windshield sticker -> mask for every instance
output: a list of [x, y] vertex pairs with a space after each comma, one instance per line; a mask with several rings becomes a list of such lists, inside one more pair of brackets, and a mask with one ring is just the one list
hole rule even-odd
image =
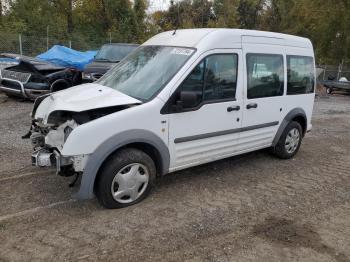
[[184, 48], [175, 48], [170, 52], [173, 54], [181, 55], [190, 56], [193, 52], [195, 50]]

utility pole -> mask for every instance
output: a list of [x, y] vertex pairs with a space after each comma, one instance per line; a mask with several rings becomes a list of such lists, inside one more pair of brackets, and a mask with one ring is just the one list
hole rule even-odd
[[22, 42], [22, 36], [23, 35], [19, 34], [19, 50], [20, 48], [19, 52], [20, 50], [20, 55], [23, 55]]

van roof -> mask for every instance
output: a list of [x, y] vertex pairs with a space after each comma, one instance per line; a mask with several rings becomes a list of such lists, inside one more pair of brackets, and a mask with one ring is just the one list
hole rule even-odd
[[178, 46], [197, 48], [204, 45], [207, 49], [213, 48], [230, 48], [234, 45], [245, 43], [260, 44], [271, 44], [307, 48], [312, 48], [312, 44], [310, 40], [306, 38], [285, 34], [252, 30], [234, 29], [214, 28], [205, 28], [201, 29], [185, 29], [169, 31], [161, 33], [153, 37], [144, 43], [144, 45], [155, 45]]

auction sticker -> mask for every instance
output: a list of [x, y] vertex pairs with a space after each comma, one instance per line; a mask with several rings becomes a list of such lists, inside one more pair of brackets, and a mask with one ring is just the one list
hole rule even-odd
[[173, 54], [181, 55], [190, 56], [193, 52], [194, 50], [193, 49], [183, 48], [175, 48], [170, 52]]

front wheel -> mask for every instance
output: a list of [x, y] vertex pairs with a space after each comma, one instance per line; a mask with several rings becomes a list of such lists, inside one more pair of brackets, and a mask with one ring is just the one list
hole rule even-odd
[[283, 132], [277, 144], [273, 149], [273, 153], [278, 157], [282, 159], [289, 159], [295, 156], [299, 149], [302, 141], [302, 130], [301, 126], [298, 122], [292, 121], [287, 126]]
[[141, 201], [149, 194], [156, 176], [156, 169], [152, 158], [142, 151], [131, 148], [126, 148], [119, 151], [109, 158], [100, 171], [96, 186], [96, 195], [100, 203], [107, 208], [120, 208], [132, 205]]

